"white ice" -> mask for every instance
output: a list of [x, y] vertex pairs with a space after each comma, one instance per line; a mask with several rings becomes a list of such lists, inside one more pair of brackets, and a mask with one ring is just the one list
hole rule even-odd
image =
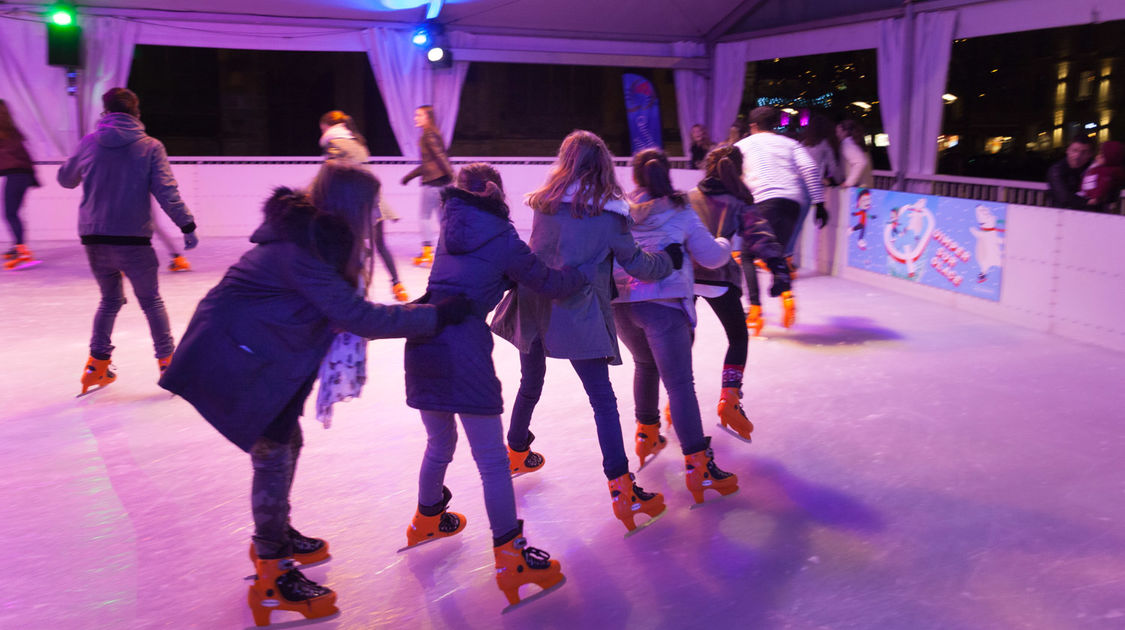
[[[752, 340], [744, 403], [757, 428], [750, 446], [713, 427], [725, 340], [714, 316], [703, 307], [694, 350], [697, 390], [719, 465], [739, 475], [740, 492], [691, 510], [676, 440], [637, 476], [645, 488], [666, 494], [667, 515], [633, 537], [613, 518], [587, 400], [567, 363], [549, 362], [548, 382], [533, 424], [546, 469], [514, 480], [529, 541], [560, 559], [568, 581], [561, 589], [508, 613], [495, 580], [479, 478], [464, 439], [448, 474], [455, 509], [468, 515], [464, 534], [402, 553], [425, 436], [416, 412], [404, 406], [401, 340], [373, 342], [370, 380], [362, 399], [338, 406], [332, 429], [305, 418], [306, 442], [293, 494], [293, 525], [330, 541], [334, 559], [307, 572], [338, 592], [341, 614], [316, 625], [323, 628], [908, 628], [912, 629], [1125, 628], [1125, 356], [840, 279], [816, 276], [798, 281], [799, 324], [789, 332], [778, 327], [778, 304], [768, 301], [765, 337]], [[44, 265], [0, 277], [2, 375], [0, 526], [6, 561], [0, 580], [0, 628], [243, 628], [253, 625], [247, 605], [250, 458], [219, 436], [188, 404], [159, 388], [147, 325], [131, 294], [115, 329], [117, 382], [101, 392], [76, 400], [97, 294], [80, 246], [73, 242], [31, 243]], [[194, 272], [160, 274], [162, 293], [178, 335], [201, 297], [249, 243], [232, 238], [206, 240], [190, 256]], [[632, 436], [631, 363], [611, 369], [627, 446]], [[390, 235], [410, 294], [422, 292], [426, 271], [408, 266], [414, 235]], [[509, 403], [518, 382], [518, 355], [499, 339], [494, 356]], [[297, 613], [274, 613], [281, 628], [301, 619]], [[375, 299], [391, 300], [381, 271]]]

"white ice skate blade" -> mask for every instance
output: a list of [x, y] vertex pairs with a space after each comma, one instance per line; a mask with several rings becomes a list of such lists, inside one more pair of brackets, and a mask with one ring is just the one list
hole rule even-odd
[[728, 433], [737, 439], [746, 443], [752, 443], [752, 438], [746, 438], [742, 436], [736, 432], [732, 429], [721, 424], [720, 422], [715, 425], [722, 430]]
[[9, 271], [18, 271], [28, 269], [37, 266], [43, 262], [39, 260], [33, 260], [13, 266], [8, 268]]
[[412, 545], [408, 545], [397, 550], [396, 553], [402, 553], [406, 551], [418, 548], [428, 544], [442, 540], [448, 539], [454, 536], [442, 536], [444, 537], [431, 538]]
[[666, 505], [665, 508], [662, 512], [646, 521], [642, 524], [638, 525], [632, 530], [627, 532], [623, 537], [623, 539], [627, 539], [639, 533], [643, 530], [646, 529], [667, 514], [669, 510]]
[[543, 466], [541, 466], [533, 470], [529, 470], [510, 474], [513, 480], [520, 477], [530, 474], [532, 474], [539, 471]]
[[665, 448], [663, 448], [655, 453], [649, 455], [645, 462], [638, 467], [636, 471], [638, 473], [646, 468], [667, 448], [667, 444], [665, 444]]
[[[338, 609], [335, 613], [322, 617], [311, 619], [296, 619], [291, 621], [281, 622], [272, 622], [267, 626], [270, 628], [294, 628], [307, 626], [337, 619], [342, 615]], [[255, 625], [246, 626], [245, 630], [257, 630], [259, 627]], [[292, 612], [299, 615], [300, 613], [296, 611], [278, 611], [278, 613], [283, 612]]]
[[565, 584], [567, 579], [564, 575], [563, 578], [557, 583], [549, 588], [522, 599], [515, 604], [512, 604], [504, 608], [501, 612], [501, 614], [505, 614], [543, 597], [557, 590]]
[[103, 390], [106, 386], [96, 386], [83, 393], [76, 395], [75, 398], [82, 398]]
[[726, 499], [737, 494], [740, 489], [728, 494], [713, 498], [705, 498], [703, 502], [694, 504], [688, 509], [693, 510], [712, 504], [721, 502]]

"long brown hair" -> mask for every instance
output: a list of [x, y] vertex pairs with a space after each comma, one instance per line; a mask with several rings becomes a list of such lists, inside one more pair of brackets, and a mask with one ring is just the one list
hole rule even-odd
[[651, 148], [639, 152], [632, 158], [633, 180], [636, 185], [654, 199], [668, 197], [677, 207], [683, 207], [686, 202], [685, 194], [675, 190], [670, 179], [670, 162], [666, 154], [661, 149]]
[[367, 143], [365, 138], [359, 130], [358, 127], [351, 116], [340, 110], [333, 110], [324, 114], [320, 119], [320, 124], [327, 126], [334, 126], [338, 124], [343, 124], [347, 130], [351, 133], [358, 142], [366, 147]]
[[365, 167], [336, 160], [330, 160], [323, 163], [310, 188], [310, 197], [319, 212], [341, 218], [351, 229], [354, 239], [345, 267], [345, 276], [354, 283], [361, 277], [365, 280], [365, 287], [369, 286], [373, 267], [373, 258], [370, 254], [367, 243], [374, 243], [374, 223], [372, 219], [372, 211], [376, 204], [381, 186], [379, 180]]
[[823, 141], [827, 141], [834, 157], [839, 158], [839, 141], [832, 120], [822, 113], [817, 112], [810, 115], [809, 122], [802, 135], [800, 141], [803, 146], [810, 147], [815, 147]]
[[561, 145], [556, 162], [549, 173], [547, 180], [543, 186], [527, 195], [526, 202], [532, 209], [547, 214], [555, 214], [570, 187], [575, 186], [571, 213], [576, 217], [597, 216], [611, 200], [622, 198], [623, 192], [616, 179], [612, 158], [603, 140], [594, 133], [583, 130], [575, 130], [566, 137]]
[[456, 186], [461, 189], [500, 202], [504, 201], [503, 183], [500, 173], [490, 164], [483, 162], [474, 162], [461, 167], [457, 174], [456, 181]]
[[747, 203], [753, 203], [753, 196], [742, 179], [743, 157], [741, 150], [733, 145], [721, 145], [708, 153], [704, 160], [704, 179], [717, 179], [729, 194]]
[[0, 98], [0, 141], [10, 141], [23, 142], [24, 136], [15, 125], [8, 106], [4, 100]]

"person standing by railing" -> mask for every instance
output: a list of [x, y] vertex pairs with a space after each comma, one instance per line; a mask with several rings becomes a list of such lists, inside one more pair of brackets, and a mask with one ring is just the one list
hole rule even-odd
[[1090, 165], [1094, 154], [1094, 143], [1085, 136], [1075, 136], [1067, 146], [1064, 158], [1054, 163], [1048, 170], [1047, 177], [1049, 202], [1056, 207], [1074, 209], [1087, 209], [1087, 200], [1078, 195], [1083, 174]]

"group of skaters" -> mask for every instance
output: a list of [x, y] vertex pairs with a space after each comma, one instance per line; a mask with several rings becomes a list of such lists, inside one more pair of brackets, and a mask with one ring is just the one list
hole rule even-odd
[[[128, 277], [150, 325], [162, 386], [188, 401], [219, 432], [251, 456], [254, 533], [249, 551], [256, 573], [247, 598], [256, 624], [268, 625], [272, 610], [295, 610], [311, 620], [337, 613], [335, 592], [306, 578], [297, 567], [329, 559], [328, 541], [302, 534], [291, 525], [289, 495], [303, 440], [299, 419], [315, 383], [319, 381], [317, 416], [327, 421], [332, 403], [359, 395], [365, 378], [366, 339], [405, 338], [406, 405], [418, 410], [428, 438], [419, 473], [418, 504], [406, 532], [408, 547], [456, 535], [468, 525], [465, 515], [448, 510], [452, 494], [444, 480], [456, 446], [458, 417], [481, 476], [499, 587], [514, 606], [525, 583], [547, 591], [564, 581], [559, 562], [528, 543], [517, 510], [512, 477], [542, 470], [548, 458], [533, 450], [532, 418], [546, 381], [547, 358], [568, 359], [589, 397], [612, 513], [631, 532], [665, 512], [664, 494], [641, 488], [630, 465], [608, 369], [622, 363], [619, 339], [634, 357], [635, 452], [642, 467], [668, 445], [661, 432], [660, 383], [669, 394], [665, 417], [681, 443], [686, 489], [698, 504], [709, 489], [724, 497], [738, 490], [738, 476], [718, 466], [695, 393], [692, 357], [697, 298], [701, 296], [722, 323], [728, 342], [721, 369], [720, 425], [747, 443], [754, 428], [740, 402], [749, 338], [741, 297], [744, 276], [758, 276], [752, 261], [760, 259], [772, 278], [770, 295], [792, 304], [792, 272], [784, 256], [810, 201], [822, 226], [827, 222], [821, 167], [798, 142], [776, 133], [778, 110], [768, 107], [751, 110], [749, 137], [712, 148], [703, 156], [701, 181], [688, 192], [673, 188], [668, 156], [654, 148], [632, 156], [633, 191], [626, 194], [616, 177], [612, 157], [601, 137], [581, 129], [566, 136], [544, 184], [524, 199], [533, 212], [532, 232], [526, 243], [514, 229], [500, 172], [486, 162], [450, 167], [429, 106], [417, 108], [415, 120], [421, 131], [422, 164], [402, 180], [422, 177], [424, 203], [440, 217], [440, 236], [425, 235], [417, 263], [431, 266], [425, 294], [408, 304], [383, 305], [367, 301], [376, 251], [389, 268], [396, 298], [407, 301], [383, 241], [380, 182], [370, 169], [364, 138], [344, 112], [330, 112], [320, 119], [325, 160], [308, 189], [280, 187], [270, 193], [250, 248], [200, 301], [177, 347], [157, 287], [150, 194], [181, 231], [186, 251], [197, 244], [194, 218], [180, 197], [162, 144], [145, 133], [136, 94], [117, 87], [103, 95], [104, 116], [57, 173], [60, 185], [83, 188], [78, 230], [101, 294], [81, 383], [83, 393], [113, 383], [111, 331], [124, 300], [122, 277]], [[492, 359], [494, 334], [519, 350], [521, 377], [505, 436], [501, 387]]]

